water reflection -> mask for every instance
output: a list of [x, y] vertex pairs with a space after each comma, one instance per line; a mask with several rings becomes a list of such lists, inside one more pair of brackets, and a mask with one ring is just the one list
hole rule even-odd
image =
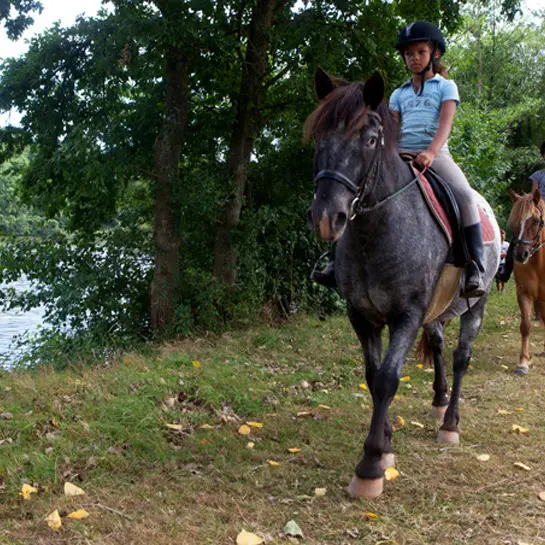
[[[9, 367], [9, 362], [13, 360], [16, 349], [13, 344], [14, 337], [28, 332], [33, 333], [37, 331], [42, 323], [42, 319], [44, 311], [43, 307], [39, 307], [26, 312], [14, 309], [9, 311], [0, 310], [0, 367]], [[15, 288], [18, 293], [29, 288], [30, 284], [24, 277], [20, 281], [8, 284], [3, 284], [1, 288], [11, 287]]]

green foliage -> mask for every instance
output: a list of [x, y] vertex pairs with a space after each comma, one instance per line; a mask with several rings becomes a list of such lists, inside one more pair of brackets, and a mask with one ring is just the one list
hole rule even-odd
[[[0, 292], [0, 302], [5, 309], [20, 308], [26, 310], [43, 306], [45, 328], [39, 331], [33, 339], [33, 344], [20, 363], [35, 365], [45, 360], [61, 366], [72, 360], [76, 360], [91, 352], [98, 358], [103, 357], [108, 350], [116, 346], [125, 346], [149, 335], [147, 300], [151, 263], [150, 231], [135, 222], [133, 217], [121, 217], [118, 225], [102, 232], [100, 238], [93, 241], [77, 239], [62, 233], [38, 239], [17, 239], [5, 242], [0, 248], [0, 279], [6, 286]], [[19, 292], [9, 285], [23, 277], [28, 280], [28, 288]]]
[[[409, 21], [424, 18], [439, 22], [449, 38], [448, 57], [463, 99], [450, 142], [454, 154], [475, 187], [487, 197], [503, 222], [508, 212], [506, 188], [522, 186], [537, 163], [535, 145], [545, 138], [543, 88], [542, 26], [509, 19], [517, 13], [519, 1], [350, 1], [285, 2], [270, 33], [265, 96], [260, 107], [259, 131], [253, 140], [243, 211], [232, 238], [239, 259], [236, 289], [221, 288], [212, 275], [217, 217], [231, 195], [227, 165], [246, 52], [249, 20], [256, 3], [172, 0], [168, 2], [114, 0], [112, 12], [78, 20], [70, 29], [55, 26], [33, 41], [26, 56], [3, 62], [0, 84], [0, 109], [16, 108], [23, 112], [21, 126], [2, 129], [0, 152], [4, 158], [30, 150], [18, 177], [6, 170], [0, 181], [0, 196], [17, 194], [30, 208], [8, 208], [0, 217], [0, 225], [9, 234], [47, 234], [39, 218], [62, 218], [63, 234], [34, 241], [11, 241], [2, 249], [0, 269], [5, 280], [25, 273], [34, 283], [35, 292], [18, 295], [4, 291], [4, 304], [31, 307], [45, 303], [50, 329], [40, 335], [40, 344], [48, 334], [57, 353], [109, 346], [148, 336], [147, 299], [156, 197], [154, 145], [166, 111], [164, 56], [170, 47], [181, 47], [190, 70], [185, 138], [172, 205], [180, 240], [180, 284], [171, 334], [188, 335], [202, 329], [217, 331], [264, 316], [283, 319], [300, 308], [325, 313], [343, 307], [338, 295], [313, 284], [308, 279], [316, 258], [328, 249], [306, 228], [306, 210], [312, 197], [312, 149], [300, 143], [303, 121], [316, 105], [312, 77], [317, 66], [348, 80], [362, 80], [377, 69], [385, 76], [389, 93], [407, 77], [405, 65], [393, 47], [399, 28]], [[146, 259], [144, 270], [138, 266], [139, 259]]]

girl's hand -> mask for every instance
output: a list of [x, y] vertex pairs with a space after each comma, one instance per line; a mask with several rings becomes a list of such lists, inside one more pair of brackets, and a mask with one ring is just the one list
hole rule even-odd
[[414, 161], [416, 164], [421, 166], [422, 167], [430, 167], [432, 164], [436, 156], [436, 154], [428, 150], [425, 151], [418, 154]]

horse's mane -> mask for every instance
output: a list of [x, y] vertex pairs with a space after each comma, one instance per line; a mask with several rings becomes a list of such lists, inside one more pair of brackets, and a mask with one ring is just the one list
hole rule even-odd
[[[307, 119], [304, 126], [304, 137], [307, 142], [313, 137], [318, 140], [329, 131], [343, 126], [347, 138], [359, 131], [366, 125], [369, 108], [365, 105], [363, 92], [364, 82], [357, 82], [338, 87], [323, 99]], [[376, 111], [382, 119], [386, 149], [391, 150], [397, 146], [398, 124], [392, 115], [387, 105], [383, 101], [378, 107]]]
[[523, 221], [532, 215], [534, 210], [534, 206], [533, 193], [521, 195], [521, 198], [517, 199], [513, 204], [509, 219], [509, 225], [514, 226], [519, 225]]

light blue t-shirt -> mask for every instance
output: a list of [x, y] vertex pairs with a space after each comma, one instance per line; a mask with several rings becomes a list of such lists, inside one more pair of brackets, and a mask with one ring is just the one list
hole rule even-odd
[[535, 172], [528, 178], [533, 182], [536, 182], [537, 185], [539, 190], [543, 197], [545, 197], [545, 170], [539, 170]]
[[[393, 92], [390, 98], [390, 109], [400, 113], [401, 120], [400, 137], [398, 146], [401, 151], [425, 151], [431, 143], [438, 128], [442, 103], [448, 100], [455, 100], [458, 105], [460, 101], [457, 85], [452, 81], [437, 74], [432, 78], [426, 81], [422, 95], [418, 95], [413, 88], [410, 79]], [[448, 151], [448, 145], [446, 141], [440, 151]]]

